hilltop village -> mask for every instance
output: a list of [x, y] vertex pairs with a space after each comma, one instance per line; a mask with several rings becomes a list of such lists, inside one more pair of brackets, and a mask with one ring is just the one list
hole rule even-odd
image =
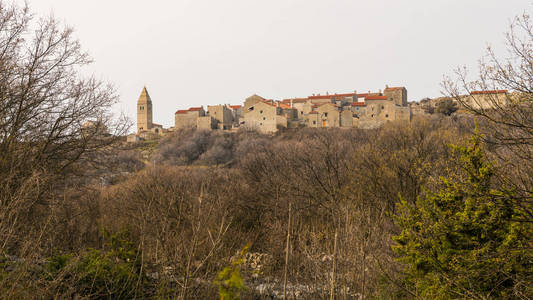
[[[150, 139], [180, 129], [221, 130], [234, 131], [243, 128], [253, 130], [267, 134], [274, 133], [283, 128], [300, 128], [305, 127], [322, 128], [335, 127], [348, 128], [352, 127], [367, 128], [375, 128], [381, 126], [384, 122], [397, 120], [410, 121], [414, 114], [427, 114], [430, 109], [436, 107], [444, 98], [429, 99], [425, 102], [408, 102], [406, 87], [392, 87], [386, 86], [383, 92], [354, 93], [314, 95], [303, 98], [292, 98], [281, 100], [266, 99], [255, 94], [245, 99], [242, 105], [221, 104], [217, 105], [208, 105], [206, 109], [202, 106], [177, 110], [174, 117], [175, 123], [174, 127], [166, 129], [159, 124], [154, 123], [152, 114], [153, 106], [152, 100], [145, 86], [137, 102], [137, 133], [128, 136], [128, 141], [133, 142], [143, 139]], [[487, 108], [497, 99], [498, 103], [503, 103], [509, 98], [506, 90], [496, 90], [494, 91], [473, 91], [470, 95], [466, 96], [465, 101], [475, 107], [483, 107]]]
[[237, 130], [241, 128], [254, 129], [262, 133], [274, 133], [283, 128], [313, 127], [317, 128], [328, 127], [376, 127], [387, 121], [411, 119], [411, 109], [407, 101], [407, 89], [403, 87], [386, 87], [383, 92], [356, 93], [314, 95], [303, 98], [293, 98], [281, 100], [275, 100], [267, 99], [255, 94], [245, 99], [243, 105], [208, 105], [206, 109], [202, 106], [179, 110], [175, 111], [175, 126], [165, 130], [161, 125], [153, 123], [152, 108], [153, 102], [145, 86], [137, 102], [137, 133], [128, 137], [129, 142], [155, 135], [163, 135], [167, 132], [187, 128], [193, 128], [207, 130]]

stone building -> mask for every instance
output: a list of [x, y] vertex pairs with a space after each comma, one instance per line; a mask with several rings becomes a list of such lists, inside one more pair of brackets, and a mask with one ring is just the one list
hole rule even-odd
[[145, 130], [147, 131], [153, 128], [153, 122], [152, 101], [147, 91], [146, 87], [144, 87], [138, 99], [137, 104], [137, 134]]
[[238, 127], [238, 126], [242, 120], [243, 122], [243, 106], [241, 105], [230, 105], [231, 110], [232, 108], [233, 118], [233, 126]]
[[226, 130], [228, 130], [232, 128], [234, 118], [233, 117], [233, 112], [230, 106], [224, 105], [215, 105], [213, 106], [208, 106], [208, 114], [215, 122], [216, 128]]
[[[176, 111], [175, 116], [175, 123], [174, 130], [189, 128], [198, 128], [198, 118], [206, 116], [205, 109], [204, 111], [203, 105], [199, 107], [193, 107], [186, 110], [180, 110]], [[203, 124], [207, 123], [204, 119], [201, 123]]]
[[266, 101], [258, 101], [253, 104], [248, 106], [244, 112], [244, 122], [240, 125], [246, 128], [253, 129], [257, 130], [262, 133], [270, 133], [277, 132], [278, 126], [287, 127], [287, 118], [281, 115], [281, 109], [275, 105]]
[[389, 101], [391, 101], [398, 106], [403, 107], [404, 107], [408, 106], [407, 91], [405, 87], [390, 87], [387, 85], [384, 91], [384, 96], [386, 96]]
[[319, 118], [319, 122], [318, 127], [340, 127], [340, 117], [339, 106], [335, 104], [331, 103], [324, 103], [317, 106], [316, 111]]
[[461, 99], [465, 102], [465, 104], [474, 109], [489, 109], [497, 107], [502, 107], [507, 105], [509, 100], [509, 95], [507, 90], [488, 90], [486, 91], [472, 91], [469, 96], [465, 96]]
[[167, 133], [167, 130], [163, 128], [163, 126], [159, 124], [153, 123], [152, 100], [145, 86], [142, 90], [137, 102], [137, 132], [128, 136], [127, 139], [128, 142], [136, 142], [142, 139], [153, 139], [163, 135]]
[[[309, 96], [305, 98], [292, 98], [281, 101], [275, 100], [268, 100], [255, 94], [245, 99], [243, 105], [217, 105], [207, 106], [207, 113], [202, 106], [176, 111], [174, 131], [185, 128], [194, 128], [208, 130], [229, 130], [241, 127], [255, 129], [263, 133], [273, 133], [282, 128], [315, 127], [325, 128], [330, 127], [376, 127], [384, 122], [398, 120], [410, 120], [412, 112], [407, 100], [407, 91], [405, 87], [386, 87], [384, 92], [353, 93], [316, 95]], [[152, 102], [148, 93], [144, 87], [138, 102], [138, 132], [164, 130], [162, 126], [152, 123]]]
[[268, 101], [262, 97], [255, 94], [245, 99], [244, 104], [243, 110], [243, 114], [245, 114], [248, 110], [249, 112], [250, 107], [254, 105], [259, 102], [261, 102]]

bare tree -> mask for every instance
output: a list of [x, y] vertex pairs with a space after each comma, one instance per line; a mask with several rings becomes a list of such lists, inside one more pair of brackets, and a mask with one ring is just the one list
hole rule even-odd
[[[82, 49], [79, 41], [74, 38], [72, 28], [63, 26], [52, 17], [35, 20], [27, 6], [6, 5], [4, 1], [0, 1], [0, 219], [0, 239], [7, 245], [14, 222], [21, 223], [21, 216], [32, 217], [31, 211], [35, 204], [42, 204], [50, 188], [44, 188], [51, 178], [66, 178], [75, 171], [82, 170], [76, 163], [90, 158], [92, 154], [113, 144], [128, 128], [128, 123], [123, 119], [114, 122], [110, 111], [118, 99], [114, 88], [109, 84], [94, 77], [81, 76], [82, 68], [91, 63], [89, 56]], [[24, 214], [19, 214], [22, 208], [26, 210]]]
[[486, 56], [479, 64], [479, 74], [476, 80], [469, 80], [466, 68], [456, 70], [455, 78], [446, 77], [443, 84], [448, 95], [452, 97], [466, 109], [479, 117], [480, 125], [486, 143], [498, 159], [502, 166], [502, 184], [509, 185], [520, 193], [516, 200], [518, 205], [525, 214], [526, 219], [533, 220], [533, 149], [533, 25], [528, 14], [524, 14], [513, 19], [506, 37], [506, 46], [509, 56], [501, 59], [492, 48], [488, 46]]

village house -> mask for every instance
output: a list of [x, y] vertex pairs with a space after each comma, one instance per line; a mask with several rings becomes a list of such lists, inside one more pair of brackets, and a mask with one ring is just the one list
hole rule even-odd
[[[414, 105], [408, 102], [407, 91], [406, 87], [392, 87], [386, 86], [383, 92], [353, 93], [316, 95], [309, 96], [305, 98], [289, 98], [282, 101], [266, 99], [255, 94], [245, 99], [243, 105], [231, 105], [223, 104], [207, 106], [207, 112], [202, 106], [179, 110], [175, 112], [175, 126], [169, 130], [177, 130], [187, 128], [206, 130], [236, 130], [240, 128], [254, 129], [262, 133], [274, 133], [283, 128], [311, 127], [316, 128], [330, 128], [334, 127], [345, 128], [357, 127], [364, 128], [376, 128], [389, 121], [407, 121], [411, 120], [413, 113], [426, 113], [421, 105]], [[163, 135], [168, 131], [158, 124], [152, 122], [152, 101], [145, 86], [137, 102], [137, 133], [129, 136], [127, 140], [133, 142], [142, 139], [148, 139]], [[492, 91], [474, 91], [462, 98], [467, 104], [476, 109], [487, 109], [507, 105], [510, 100], [510, 94], [505, 90], [496, 90]]]
[[[205, 130], [231, 130], [241, 128], [253, 129], [263, 133], [274, 133], [283, 128], [313, 127], [318, 128], [326, 128], [339, 127], [343, 128], [360, 127], [378, 127], [384, 122], [398, 120], [411, 120], [411, 111], [407, 101], [407, 90], [403, 87], [386, 87], [383, 92], [354, 93], [314, 95], [303, 98], [292, 98], [281, 101], [267, 99], [255, 94], [245, 99], [243, 105], [231, 105], [223, 104], [207, 106], [207, 112], [202, 106], [176, 110], [173, 130], [189, 128]], [[137, 103], [137, 135], [127, 138], [133, 142], [141, 138], [148, 138], [154, 134], [162, 135], [167, 131], [160, 125], [152, 123], [152, 100], [144, 87]]]
[[210, 121], [207, 121], [211, 119], [201, 118], [206, 116], [205, 109], [204, 111], [203, 105], [199, 107], [193, 107], [186, 110], [179, 110], [175, 112], [175, 127], [174, 125], [175, 130], [181, 129], [192, 128], [198, 128], [198, 122], [199, 118], [202, 126], [204, 126], [209, 123], [209, 128], [203, 128], [208, 130], [212, 126]]
[[467, 105], [471, 108], [476, 109], [490, 109], [498, 107], [502, 107], [507, 105], [509, 100], [509, 95], [507, 90], [490, 90], [486, 91], [473, 91], [467, 96], [461, 99]]

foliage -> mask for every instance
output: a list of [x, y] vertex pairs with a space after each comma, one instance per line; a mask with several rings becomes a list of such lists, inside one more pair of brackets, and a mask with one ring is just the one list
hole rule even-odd
[[147, 290], [147, 280], [141, 268], [140, 253], [132, 242], [128, 240], [125, 233], [110, 235], [106, 250], [89, 249], [77, 257], [70, 255], [58, 255], [51, 258], [45, 267], [46, 280], [53, 281], [59, 278], [61, 283], [55, 289], [64, 293], [68, 291], [74, 295], [94, 299], [98, 298], [115, 299], [128, 299], [146, 296]]
[[533, 255], [529, 249], [527, 237], [533, 235], [533, 229], [530, 223], [517, 221], [521, 213], [512, 203], [513, 191], [500, 187], [496, 189], [491, 185], [495, 169], [487, 160], [479, 138], [476, 134], [468, 147], [452, 147], [458, 152], [462, 170], [447, 178], [441, 178], [441, 186], [439, 190], [418, 198], [415, 205], [408, 204], [406, 200], [402, 198], [395, 220], [402, 232], [393, 238], [397, 243], [394, 248], [401, 262], [406, 264], [405, 279], [415, 292], [426, 298], [438, 299], [459, 298], [510, 298], [525, 294], [533, 297], [531, 287], [526, 288], [527, 282], [531, 282], [533, 274]]
[[218, 286], [219, 294], [222, 300], [229, 300], [240, 299], [240, 294], [246, 290], [245, 284], [240, 272], [239, 267], [244, 263], [244, 259], [249, 249], [250, 245], [246, 245], [240, 252], [238, 258], [234, 261], [233, 261], [231, 266], [225, 268], [217, 275], [217, 279], [213, 283]]

